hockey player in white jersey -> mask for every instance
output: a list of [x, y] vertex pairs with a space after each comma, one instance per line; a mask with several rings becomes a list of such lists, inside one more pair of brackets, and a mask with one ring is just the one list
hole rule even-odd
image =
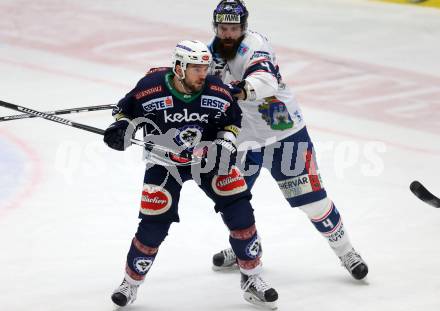
[[[340, 259], [342, 264], [354, 278], [359, 280], [365, 278], [368, 272], [368, 268], [365, 262], [352, 246], [340, 215], [335, 205], [328, 197], [324, 188], [316, 161], [312, 142], [308, 134], [302, 113], [289, 87], [283, 83], [275, 54], [267, 38], [256, 32], [247, 29], [248, 10], [242, 0], [222, 0], [213, 11], [213, 25], [216, 35], [209, 47], [214, 57], [211, 71], [225, 82], [230, 84], [243, 112], [242, 130], [238, 138], [239, 150], [246, 152], [244, 170], [251, 166], [258, 168], [256, 172], [245, 177], [248, 187], [252, 187], [262, 167], [267, 168], [278, 184], [290, 206], [300, 208], [308, 217], [314, 226], [328, 241], [331, 248]], [[226, 249], [213, 256], [213, 270], [229, 269], [235, 266], [236, 257], [232, 249]], [[272, 157], [269, 161], [264, 158], [265, 154]], [[283, 154], [290, 154], [287, 160]], [[285, 148], [290, 148], [287, 153]]]

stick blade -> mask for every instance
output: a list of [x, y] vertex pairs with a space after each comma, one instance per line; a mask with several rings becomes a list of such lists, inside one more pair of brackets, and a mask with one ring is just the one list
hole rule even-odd
[[410, 189], [413, 194], [417, 196], [419, 199], [432, 206], [436, 208], [440, 208], [440, 199], [436, 197], [430, 192], [418, 181], [413, 181], [410, 185]]

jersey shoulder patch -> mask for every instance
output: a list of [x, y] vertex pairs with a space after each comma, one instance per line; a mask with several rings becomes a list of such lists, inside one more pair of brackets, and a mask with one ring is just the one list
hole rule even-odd
[[237, 53], [239, 55], [244, 56], [250, 51], [250, 47], [244, 43], [242, 42], [238, 48]]
[[227, 86], [223, 83], [219, 77], [212, 75], [208, 75], [206, 79], [207, 89], [206, 87], [207, 93], [206, 95], [211, 95], [216, 96], [231, 102], [234, 101]]
[[171, 70], [171, 67], [155, 67], [151, 68], [147, 71], [145, 75], [149, 75], [153, 74], [157, 72], [167, 72]]
[[[141, 79], [138, 83], [134, 92], [133, 97], [137, 100], [145, 101], [147, 98], [157, 96], [159, 93], [164, 95], [168, 93], [164, 84], [165, 76], [171, 68], [167, 68], [167, 70], [160, 70], [154, 71], [148, 74]], [[151, 70], [157, 69], [156, 67]], [[167, 67], [162, 67], [165, 68]]]

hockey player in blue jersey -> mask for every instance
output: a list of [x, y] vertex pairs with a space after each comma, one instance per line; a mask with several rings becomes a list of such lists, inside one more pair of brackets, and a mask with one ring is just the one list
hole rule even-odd
[[[279, 294], [258, 276], [261, 269], [260, 256], [261, 248], [255, 225], [253, 210], [250, 204], [250, 194], [244, 179], [239, 170], [233, 165], [236, 152], [235, 141], [241, 125], [241, 110], [230, 94], [228, 88], [216, 77], [207, 75], [212, 58], [207, 46], [200, 42], [184, 40], [177, 45], [173, 54], [172, 68], [155, 68], [149, 71], [125, 97], [121, 99], [113, 112], [116, 121], [105, 131], [104, 140], [109, 147], [123, 151], [129, 146], [134, 130], [142, 124], [146, 135], [145, 140], [156, 141], [159, 136], [161, 143], [172, 149], [164, 153], [157, 153], [154, 147], [147, 151], [147, 167], [144, 178], [139, 218], [141, 219], [127, 256], [124, 280], [111, 296], [113, 302], [119, 306], [125, 306], [136, 300], [137, 290], [155, 260], [159, 247], [167, 235], [172, 222], [179, 222], [178, 205], [182, 183], [193, 178], [192, 170], [195, 165], [191, 157], [196, 154], [205, 160], [206, 165], [211, 163], [213, 168], [200, 174], [200, 188], [214, 201], [216, 212], [220, 212], [223, 220], [230, 232], [229, 238], [231, 246], [237, 256], [237, 260], [241, 273], [241, 281], [244, 298], [249, 302], [271, 308], [275, 308]], [[206, 153], [204, 148], [198, 147], [207, 141], [215, 152]]]
[[[297, 207], [306, 214], [314, 226], [327, 240], [331, 248], [340, 259], [342, 264], [355, 279], [362, 279], [368, 274], [368, 268], [365, 262], [352, 246], [340, 215], [335, 205], [327, 196], [316, 161], [313, 144], [308, 134], [301, 110], [288, 86], [283, 82], [274, 52], [267, 38], [256, 32], [247, 29], [248, 10], [242, 0], [221, 0], [213, 12], [213, 24], [216, 35], [210, 47], [213, 57], [212, 73], [218, 76], [226, 83], [231, 83], [231, 88], [243, 112], [242, 130], [238, 138], [237, 145], [246, 142], [257, 142], [256, 146], [246, 148], [245, 167], [258, 167], [257, 173], [245, 177], [249, 188], [252, 187], [262, 167], [267, 168], [278, 184], [290, 206]], [[235, 266], [236, 257], [232, 249], [227, 249], [214, 255], [213, 262], [215, 271]], [[287, 147], [289, 148], [290, 160], [282, 161]], [[264, 158], [265, 153], [270, 155], [273, 151], [271, 162]]]

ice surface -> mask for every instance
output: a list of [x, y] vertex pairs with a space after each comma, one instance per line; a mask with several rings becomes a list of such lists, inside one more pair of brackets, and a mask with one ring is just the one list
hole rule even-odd
[[[343, 269], [323, 238], [317, 233], [301, 211], [291, 210], [267, 172], [263, 172], [255, 186], [253, 203], [264, 250], [264, 277], [280, 292], [279, 310], [370, 310], [434, 311], [440, 308], [440, 245], [440, 212], [417, 199], [408, 190], [411, 180], [420, 179], [434, 194], [439, 194], [440, 152], [440, 10], [357, 0], [269, 1], [248, 1], [250, 28], [268, 35], [277, 50], [283, 76], [296, 91], [318, 150], [318, 160], [327, 190], [341, 212], [354, 245], [369, 264], [370, 272], [367, 282], [357, 282]], [[99, 136], [39, 119], [27, 119], [0, 123], [0, 284], [1, 310], [112, 310], [110, 294], [122, 279], [126, 253], [136, 227], [143, 172], [140, 149], [135, 146], [124, 153], [108, 150]], [[127, 92], [150, 66], [168, 65], [172, 49], [177, 41], [188, 38], [209, 41], [212, 34], [211, 13], [217, 1], [187, 0], [133, 1], [1, 0], [0, 8], [0, 99], [41, 110], [114, 103]], [[227, 246], [227, 231], [209, 201], [192, 181], [183, 187], [180, 205], [181, 222], [173, 226], [131, 310], [253, 310], [242, 298], [238, 273], [213, 273], [210, 266], [212, 254]], [[108, 110], [65, 116], [79, 122], [103, 128], [113, 121]], [[0, 116], [16, 112], [0, 108]]]

